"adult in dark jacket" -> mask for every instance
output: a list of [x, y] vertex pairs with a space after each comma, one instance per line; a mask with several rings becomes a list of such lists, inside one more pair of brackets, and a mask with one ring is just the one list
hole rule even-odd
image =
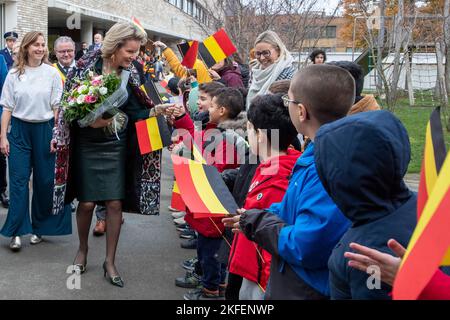
[[390, 113], [385, 111], [374, 111], [353, 115], [322, 127], [315, 138], [315, 161], [320, 179], [326, 190], [343, 214], [352, 222], [352, 226], [344, 235], [333, 251], [328, 263], [330, 271], [330, 290], [332, 299], [390, 299], [391, 287], [381, 282], [378, 288], [370, 289], [371, 285], [376, 284], [366, 273], [349, 267], [344, 254], [349, 248], [350, 243], [355, 242], [386, 253], [390, 252], [387, 243], [389, 239], [395, 238], [405, 247], [408, 243], [416, 224], [416, 195], [409, 190], [403, 179], [410, 161], [410, 147], [408, 135], [402, 123]]
[[236, 62], [238, 65], [239, 66], [242, 78], [242, 81], [244, 85], [244, 88], [248, 89], [249, 85], [250, 77], [250, 69], [249, 65], [244, 63], [240, 55], [237, 52], [232, 55], [234, 62]]
[[4, 34], [4, 38], [6, 43], [6, 47], [2, 50], [0, 50], [0, 56], [1, 54], [4, 58], [8, 68], [8, 70], [12, 68], [14, 63], [13, 54], [14, 45], [18, 38], [18, 34], [15, 32], [8, 32]]
[[239, 66], [230, 59], [232, 58], [227, 58], [212, 66], [209, 71], [211, 76], [214, 80], [222, 82], [225, 86], [229, 87], [238, 88], [244, 88], [244, 83], [243, 85], [241, 73]]

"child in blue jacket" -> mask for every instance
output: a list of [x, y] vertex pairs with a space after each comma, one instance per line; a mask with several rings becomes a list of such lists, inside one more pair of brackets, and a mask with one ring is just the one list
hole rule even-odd
[[[236, 232], [243, 232], [247, 238], [255, 242], [272, 255], [271, 272], [265, 296], [265, 300], [310, 299], [326, 299], [330, 296], [329, 281], [329, 272], [327, 263], [333, 249], [340, 239], [351, 225], [328, 195], [319, 178], [314, 161], [314, 143], [312, 142], [298, 160], [293, 170], [288, 189], [281, 203], [277, 203], [262, 212], [253, 210], [240, 211], [241, 215], [223, 220], [227, 226], [234, 227]], [[351, 74], [342, 68], [326, 65], [314, 65], [301, 70], [294, 76], [288, 95], [283, 97], [286, 106], [289, 110], [291, 119], [298, 132], [314, 140], [316, 133], [322, 125], [345, 117], [354, 102], [355, 92], [355, 83]]]

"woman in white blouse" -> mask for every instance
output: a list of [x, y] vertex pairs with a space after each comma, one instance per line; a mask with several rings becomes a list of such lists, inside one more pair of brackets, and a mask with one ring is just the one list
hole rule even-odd
[[[63, 88], [61, 79], [56, 69], [47, 63], [48, 52], [43, 34], [39, 32], [31, 32], [26, 34], [22, 40], [17, 63], [7, 76], [2, 93], [0, 103], [3, 107], [3, 111], [1, 123], [1, 151], [9, 158], [10, 196], [10, 205], [6, 221], [0, 232], [3, 236], [12, 237], [10, 248], [15, 251], [21, 250], [21, 236], [32, 234], [30, 244], [39, 244], [42, 240], [42, 236], [51, 236], [72, 234], [71, 223], [70, 206], [62, 215], [52, 215], [52, 203], [54, 178], [55, 156], [51, 151], [52, 130], [55, 123], [55, 116], [59, 107]], [[31, 220], [29, 210], [29, 181], [33, 172], [33, 194], [31, 206]], [[11, 127], [8, 134], [10, 123]]]

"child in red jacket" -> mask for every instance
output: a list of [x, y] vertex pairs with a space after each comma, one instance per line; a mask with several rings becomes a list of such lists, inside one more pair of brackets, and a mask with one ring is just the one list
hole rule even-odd
[[[281, 95], [265, 95], [256, 97], [252, 102], [247, 114], [248, 119], [247, 132], [251, 151], [259, 156], [261, 163], [257, 168], [247, 196], [244, 208], [249, 209], [255, 208], [260, 209], [267, 209], [273, 204], [282, 200], [289, 183], [289, 177], [294, 166], [301, 153], [289, 147], [293, 140], [297, 136], [297, 132], [290, 119], [289, 112], [284, 106]], [[239, 294], [239, 300], [263, 300], [270, 272], [271, 255], [255, 243], [247, 239], [244, 235], [236, 234], [232, 246], [229, 259], [229, 269], [231, 273], [239, 275], [244, 278]]]
[[[242, 136], [238, 135], [237, 131], [245, 132], [246, 117], [242, 111], [244, 107], [244, 100], [240, 90], [229, 88], [224, 88], [216, 91], [209, 110], [210, 119], [204, 131], [194, 131], [194, 124], [189, 115], [185, 113], [184, 108], [180, 107], [175, 107], [169, 111], [175, 116], [174, 124], [187, 147], [191, 148], [192, 137], [200, 150], [208, 165], [213, 165], [221, 172], [226, 169], [237, 168], [245, 158], [246, 143]], [[219, 286], [225, 282], [226, 272], [226, 265], [219, 262], [216, 257], [222, 241], [222, 235], [224, 228], [220, 218], [212, 218], [194, 219], [192, 212], [187, 212], [185, 220], [194, 230], [198, 232], [197, 253], [201, 268], [203, 273], [201, 281], [203, 288], [187, 293], [184, 298], [188, 300], [213, 299], [219, 298]]]

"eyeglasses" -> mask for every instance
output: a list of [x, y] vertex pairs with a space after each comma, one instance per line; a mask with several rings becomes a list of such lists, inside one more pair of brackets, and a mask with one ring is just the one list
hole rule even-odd
[[288, 108], [289, 108], [290, 103], [300, 104], [300, 102], [298, 101], [293, 100], [289, 99], [289, 98], [288, 94], [286, 94], [282, 96], [282, 99], [285, 107]]
[[63, 50], [57, 51], [57, 53], [62, 54], [69, 54], [74, 53], [74, 50], [70, 49], [68, 50]]
[[266, 57], [264, 58], [269, 58], [271, 55], [271, 51], [269, 50], [266, 50], [262, 51], [255, 51], [255, 56], [256, 58], [260, 58], [262, 56]]

